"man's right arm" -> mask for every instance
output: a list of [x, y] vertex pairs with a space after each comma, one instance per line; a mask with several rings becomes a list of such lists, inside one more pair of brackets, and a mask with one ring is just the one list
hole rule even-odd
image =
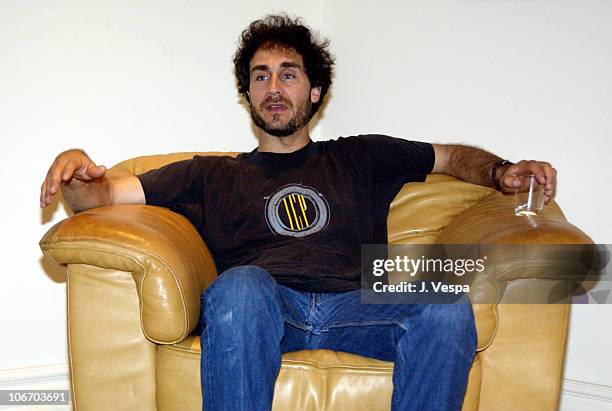
[[66, 151], [57, 156], [50, 168], [45, 179], [42, 183], [40, 197], [40, 206], [43, 208], [51, 204], [55, 196], [61, 188], [64, 198], [73, 211], [77, 212], [97, 207], [118, 204], [145, 204], [145, 195], [139, 179], [135, 176], [126, 171], [116, 170], [107, 170], [105, 166], [95, 164], [84, 151], [77, 149]]

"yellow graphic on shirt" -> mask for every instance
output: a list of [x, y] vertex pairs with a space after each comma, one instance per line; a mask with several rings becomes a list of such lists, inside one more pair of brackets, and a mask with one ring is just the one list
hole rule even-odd
[[314, 188], [298, 184], [289, 184], [280, 188], [266, 199], [265, 210], [265, 215], [266, 221], [270, 229], [276, 234], [294, 237], [305, 237], [323, 230], [328, 224], [330, 217], [330, 208], [324, 195]]
[[295, 194], [286, 195], [282, 200], [286, 213], [287, 219], [290, 225], [290, 230], [302, 230], [310, 226], [306, 212], [308, 208], [303, 195]]

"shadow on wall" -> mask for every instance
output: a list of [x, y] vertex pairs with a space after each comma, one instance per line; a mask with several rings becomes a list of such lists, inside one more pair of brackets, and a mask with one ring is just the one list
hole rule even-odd
[[[41, 256], [38, 261], [44, 273], [55, 283], [66, 283], [67, 278], [66, 267], [63, 265], [59, 265], [47, 257]], [[45, 225], [52, 221], [55, 214], [60, 207], [64, 210], [65, 214], [69, 216], [73, 214], [71, 209], [67, 205], [60, 192], [54, 202], [47, 207], [41, 210], [40, 217], [41, 225]]]
[[44, 272], [53, 282], [58, 283], [66, 283], [67, 279], [66, 265], [59, 265], [50, 259], [43, 256], [39, 258], [39, 263], [41, 267]]
[[57, 210], [61, 207], [64, 211], [66, 215], [71, 216], [73, 213], [69, 206], [68, 206], [63, 198], [61, 191], [57, 195], [55, 199], [52, 204], [41, 210], [41, 220], [40, 218], [41, 225], [45, 225], [52, 221], [54, 215]]

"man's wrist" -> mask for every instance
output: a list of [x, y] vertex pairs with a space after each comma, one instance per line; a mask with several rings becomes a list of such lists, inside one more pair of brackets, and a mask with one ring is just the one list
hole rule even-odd
[[501, 190], [500, 179], [497, 175], [500, 169], [504, 169], [514, 164], [514, 163], [506, 159], [502, 160], [499, 160], [493, 163], [493, 164], [491, 168], [491, 180], [492, 180], [495, 187], [499, 190]]

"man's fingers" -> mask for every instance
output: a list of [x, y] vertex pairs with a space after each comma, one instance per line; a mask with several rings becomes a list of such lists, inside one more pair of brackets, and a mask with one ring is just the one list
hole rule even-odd
[[514, 192], [516, 189], [523, 190], [528, 187], [529, 181], [525, 179], [523, 174], [517, 173], [512, 173], [512, 170], [508, 169], [504, 174], [501, 179], [500, 184], [502, 188], [506, 192]]
[[81, 150], [68, 150], [58, 155], [53, 162], [49, 169], [41, 186], [40, 197], [40, 204], [43, 208], [50, 204], [60, 188], [60, 184], [63, 182], [69, 182], [72, 178], [76, 170], [83, 162], [82, 160], [84, 156], [87, 160], [88, 158]]
[[548, 204], [550, 200], [554, 197], [556, 189], [556, 183], [557, 185], [556, 177], [557, 171], [547, 162], [533, 162], [536, 163], [532, 165], [533, 173], [536, 176], [539, 183], [544, 186], [544, 203]]
[[512, 191], [516, 188], [519, 188], [523, 183], [521, 175], [523, 169], [519, 162], [506, 168], [503, 173], [500, 179], [500, 185], [504, 191]]
[[103, 177], [106, 172], [106, 167], [102, 165], [97, 166], [93, 163], [91, 163], [87, 170], [89, 177], [94, 178], [99, 178]]
[[53, 186], [54, 181], [59, 181], [59, 177], [54, 177], [52, 172], [43, 183], [41, 187], [41, 206], [44, 207], [51, 203], [54, 196], [57, 191], [57, 188]]
[[546, 178], [543, 165], [545, 163], [541, 162], [532, 160], [525, 160], [527, 161], [522, 161], [517, 164], [522, 164], [523, 168], [522, 174], [533, 174], [536, 178], [537, 182], [542, 185], [546, 183]]
[[89, 163], [83, 164], [77, 171], [71, 170], [66, 170], [71, 172], [73, 177], [79, 180], [84, 181], [92, 181], [90, 180], [103, 177], [106, 172], [106, 166], [99, 166], [95, 165], [92, 161], [87, 162]]
[[76, 168], [77, 168], [75, 163], [72, 161], [70, 161], [65, 164], [61, 174], [61, 181], [64, 182], [69, 183], [75, 173]]
[[59, 189], [59, 185], [61, 181], [62, 176], [61, 175], [61, 170], [60, 170], [56, 168], [52, 170], [50, 175], [47, 180], [48, 181], [47, 190], [47, 194], [56, 194]]
[[70, 164], [66, 165], [62, 163], [55, 163], [50, 169], [41, 187], [41, 207], [45, 207], [49, 205], [59, 190], [60, 185], [63, 181], [68, 182], [72, 177], [72, 172], [74, 172], [74, 166]]
[[41, 207], [45, 207], [47, 205], [46, 202], [46, 198], [48, 194], [48, 190], [50, 182], [50, 177], [52, 174], [53, 168], [53, 164], [52, 167], [49, 169], [41, 186], [40, 199]]
[[510, 175], [506, 175], [501, 178], [500, 183], [501, 188], [502, 187], [503, 191], [507, 191], [519, 186], [520, 182], [516, 176]]
[[103, 177], [106, 171], [106, 166], [97, 166], [93, 161], [89, 161], [81, 166], [75, 173], [74, 171], [74, 177], [82, 181], [92, 181], [90, 180]]
[[62, 184], [69, 185], [74, 179], [86, 182], [103, 177], [107, 171], [105, 166], [97, 166], [81, 149], [74, 149], [63, 152], [58, 155], [49, 169], [45, 178], [41, 186], [40, 197], [40, 206], [43, 208], [51, 204], [54, 198], [59, 191]]
[[505, 176], [504, 182], [506, 186], [517, 188], [515, 187], [520, 187], [522, 183], [520, 177], [516, 175], [510, 175], [506, 177]]
[[515, 190], [524, 191], [529, 190], [530, 179], [526, 176], [534, 175], [538, 183], [544, 186], [544, 202], [547, 204], [555, 195], [557, 180], [557, 171], [547, 162], [531, 160], [523, 160], [507, 168], [504, 172], [500, 180], [500, 184], [505, 192], [510, 192]]
[[46, 178], [41, 185], [40, 196], [40, 205], [43, 209], [46, 205], [45, 197], [46, 193]]
[[554, 192], [555, 187], [556, 189], [557, 175], [557, 170], [551, 166], [549, 165], [545, 168], [546, 182], [545, 188]]

